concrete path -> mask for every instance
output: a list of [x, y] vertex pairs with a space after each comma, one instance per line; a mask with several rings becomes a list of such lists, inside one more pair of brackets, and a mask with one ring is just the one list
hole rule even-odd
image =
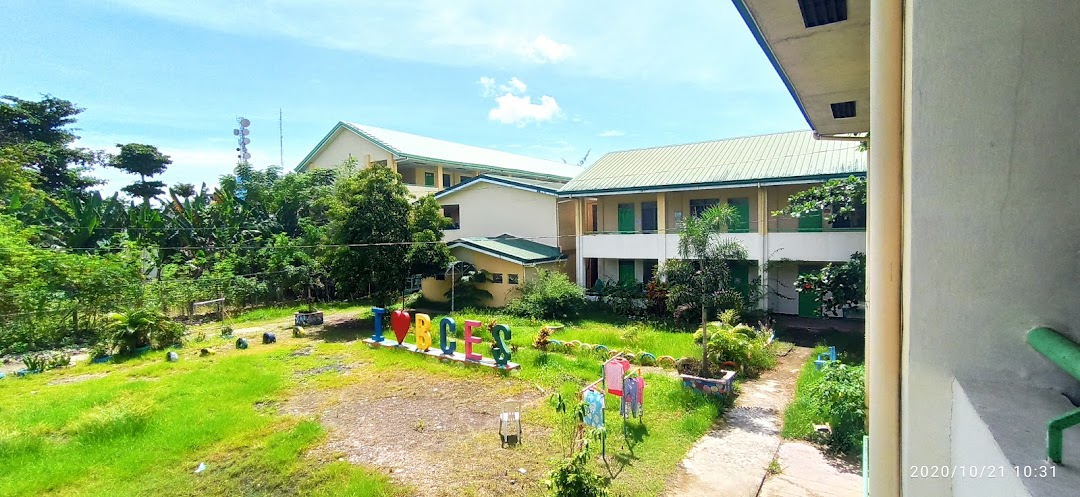
[[[810, 348], [796, 347], [779, 359], [777, 366], [757, 379], [743, 383], [735, 407], [726, 412], [723, 421], [693, 446], [682, 463], [680, 471], [665, 496], [670, 497], [712, 496], [729, 497], [754, 497], [767, 494], [778, 497], [797, 496], [854, 497], [861, 492], [861, 478], [858, 473], [842, 473], [828, 464], [817, 448], [800, 442], [783, 442], [780, 435], [784, 410], [793, 398], [795, 382], [801, 368], [810, 355]], [[783, 472], [767, 479], [769, 466], [776, 457]], [[849, 476], [854, 477], [855, 486], [835, 483]], [[829, 468], [838, 474], [828, 473]], [[806, 449], [816, 455], [816, 460]]]

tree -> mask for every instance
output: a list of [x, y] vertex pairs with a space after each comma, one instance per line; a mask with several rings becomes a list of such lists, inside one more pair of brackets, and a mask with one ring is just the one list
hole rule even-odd
[[178, 183], [169, 189], [170, 194], [184, 199], [185, 200], [195, 195], [195, 186], [190, 183]]
[[[788, 207], [773, 214], [778, 215], [790, 214], [795, 216], [831, 208], [831, 214], [823, 217], [835, 227], [859, 226], [865, 224], [866, 194], [866, 178], [851, 176], [845, 179], [834, 179], [815, 187], [790, 196]], [[800, 276], [796, 281], [796, 292], [813, 292], [824, 315], [856, 306], [865, 299], [865, 254], [855, 253], [848, 262], [841, 265], [828, 264], [818, 272]]]
[[46, 95], [39, 101], [30, 101], [11, 96], [0, 97], [0, 157], [16, 161], [33, 176], [33, 185], [53, 197], [69, 189], [79, 193], [101, 182], [87, 175], [91, 166], [97, 162], [97, 158], [91, 150], [70, 146], [78, 138], [69, 127], [76, 122], [75, 116], [84, 110], [67, 101]]
[[160, 181], [147, 181], [147, 177], [156, 176], [166, 171], [168, 165], [172, 163], [171, 159], [166, 155], [162, 154], [157, 148], [151, 145], [131, 143], [123, 145], [117, 144], [120, 149], [120, 154], [110, 158], [108, 165], [131, 174], [136, 174], [140, 176], [139, 182], [123, 187], [123, 191], [137, 198], [142, 198], [144, 204], [148, 204], [150, 199], [162, 195], [164, 191], [165, 184]]
[[708, 209], [700, 215], [688, 217], [679, 238], [679, 259], [667, 261], [660, 272], [668, 281], [668, 308], [678, 316], [694, 310], [700, 310], [702, 333], [702, 356], [701, 377], [708, 374], [708, 340], [707, 323], [710, 312], [729, 306], [734, 302], [741, 302], [741, 297], [731, 284], [729, 262], [747, 260], [747, 250], [737, 241], [719, 239], [719, 235], [738, 219], [734, 207], [727, 205], [716, 205]]
[[839, 221], [847, 221], [849, 225], [865, 217], [866, 195], [866, 177], [851, 176], [844, 179], [833, 179], [807, 190], [802, 191], [790, 196], [787, 207], [772, 214], [776, 216], [790, 215], [798, 217], [804, 214], [830, 210], [829, 214], [824, 215], [825, 221], [835, 224]]
[[356, 171], [356, 159], [349, 159], [343, 165], [344, 175], [337, 182], [330, 211], [329, 239], [338, 246], [330, 255], [330, 266], [340, 289], [349, 294], [358, 295], [368, 293], [377, 305], [385, 306], [400, 295], [409, 274], [408, 251], [412, 236], [410, 232], [410, 209], [409, 194], [399, 175], [387, 167], [379, 166], [369, 167]]
[[410, 220], [410, 228], [414, 244], [410, 247], [408, 254], [410, 274], [418, 274], [424, 276], [431, 276], [443, 273], [452, 259], [448, 247], [442, 241], [444, 235], [443, 230], [450, 225], [451, 220], [443, 215], [442, 208], [433, 195], [426, 195], [418, 200], [412, 207], [412, 214]]
[[796, 292], [812, 292], [821, 307], [823, 316], [846, 309], [855, 307], [865, 299], [865, 255], [857, 252], [851, 256], [849, 261], [842, 264], [827, 264], [819, 272], [800, 275], [796, 281]]

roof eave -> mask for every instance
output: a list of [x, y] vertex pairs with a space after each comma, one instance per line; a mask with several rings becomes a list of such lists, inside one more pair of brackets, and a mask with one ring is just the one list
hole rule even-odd
[[547, 195], [558, 196], [558, 190], [544, 188], [512, 181], [500, 178], [495, 178], [482, 174], [482, 175], [474, 177], [433, 194], [437, 200], [449, 194], [455, 193], [468, 187], [477, 182], [483, 182], [502, 185], [512, 188], [524, 190]]
[[774, 68], [797, 105], [805, 120], [811, 128], [816, 130], [804, 107], [804, 105], [795, 88], [765, 38], [744, 0], [731, 0], [738, 11], [757, 42]]
[[561, 254], [557, 257], [552, 257], [537, 259], [524, 259], [477, 245], [466, 240], [461, 239], [448, 243], [448, 248], [462, 247], [497, 258], [523, 265], [532, 265], [558, 261], [567, 259], [566, 254]]

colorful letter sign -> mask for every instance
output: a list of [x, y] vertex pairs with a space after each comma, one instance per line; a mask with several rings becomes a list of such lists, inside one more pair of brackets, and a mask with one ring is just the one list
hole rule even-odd
[[[481, 337], [473, 335], [473, 330], [482, 327], [481, 322], [474, 320], [466, 320], [464, 334], [465, 354], [456, 351], [456, 323], [452, 318], [444, 317], [439, 322], [439, 349], [432, 349], [431, 318], [425, 314], [416, 314], [414, 323], [409, 322], [411, 317], [408, 312], [400, 310], [392, 312], [390, 316], [390, 325], [395, 335], [394, 339], [385, 339], [383, 332], [383, 320], [386, 310], [382, 308], [373, 308], [374, 318], [374, 332], [371, 338], [362, 341], [373, 347], [391, 347], [440, 358], [468, 364], [476, 364], [499, 369], [518, 369], [521, 365], [510, 362], [512, 356], [507, 340], [511, 339], [512, 334], [509, 326], [501, 324], [495, 326], [492, 332], [495, 345], [492, 350], [495, 358], [485, 358], [480, 354], [473, 353], [473, 345], [484, 342]], [[412, 325], [415, 325], [416, 345], [403, 343]]]
[[426, 314], [421, 313], [416, 315], [416, 328], [415, 332], [416, 336], [416, 349], [425, 352], [431, 348], [432, 342], [430, 331], [431, 325], [430, 317]]

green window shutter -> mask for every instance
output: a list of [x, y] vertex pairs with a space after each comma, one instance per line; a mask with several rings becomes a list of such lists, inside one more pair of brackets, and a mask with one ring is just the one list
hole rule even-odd
[[729, 231], [733, 233], [748, 233], [750, 230], [750, 207], [749, 198], [734, 198], [728, 199], [728, 205], [733, 207], [736, 212], [737, 218], [733, 225], [729, 227]]
[[799, 221], [798, 232], [818, 232], [822, 231], [822, 214], [820, 210], [817, 211], [804, 213], [799, 217]]
[[635, 265], [634, 260], [619, 260], [619, 282], [622, 283], [627, 282], [632, 283], [636, 282]]
[[435, 187], [435, 173], [425, 172], [424, 175], [424, 185], [428, 187]]
[[618, 231], [621, 233], [633, 233], [635, 230], [635, 225], [634, 204], [630, 203], [620, 203], [618, 206]]

